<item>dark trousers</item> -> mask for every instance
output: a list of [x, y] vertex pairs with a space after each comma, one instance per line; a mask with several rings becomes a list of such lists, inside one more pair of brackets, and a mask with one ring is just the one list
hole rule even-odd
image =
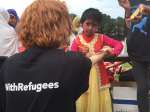
[[150, 86], [150, 64], [148, 63], [134, 62], [133, 60], [133, 75], [137, 84], [137, 96], [138, 104], [139, 112], [150, 112], [149, 109], [149, 97], [148, 93]]

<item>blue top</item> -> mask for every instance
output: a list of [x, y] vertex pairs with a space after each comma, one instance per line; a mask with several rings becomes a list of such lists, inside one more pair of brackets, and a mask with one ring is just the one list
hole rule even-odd
[[[146, 32], [145, 28], [148, 18], [146, 15], [142, 15], [142, 19], [138, 20], [139, 21], [135, 21], [131, 23], [131, 28], [130, 28], [132, 33], [133, 32], [136, 30], [138, 30], [146, 36], [147, 36], [147, 30]], [[138, 8], [140, 4], [150, 5], [150, 0], [130, 0], [131, 6], [131, 13], [132, 13]]]

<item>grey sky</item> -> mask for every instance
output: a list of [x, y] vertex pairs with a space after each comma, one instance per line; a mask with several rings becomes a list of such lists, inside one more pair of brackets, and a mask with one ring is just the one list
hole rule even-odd
[[[100, 11], [109, 15], [113, 18], [115, 18], [119, 16], [123, 17], [124, 16], [124, 12], [122, 8], [119, 7], [117, 0], [65, 0], [67, 3], [69, 10], [70, 13], [74, 13], [80, 16], [84, 10], [91, 7], [94, 8], [98, 8]], [[0, 7], [2, 7], [6, 9], [11, 8], [13, 8], [17, 10], [17, 12], [19, 15], [20, 16], [24, 10], [33, 0], [0, 0]]]
[[94, 8], [98, 8], [100, 11], [109, 15], [114, 18], [118, 17], [119, 16], [123, 17], [124, 15], [124, 11], [119, 5], [117, 1], [119, 0], [67, 0], [67, 2], [70, 12], [72, 12], [78, 14], [80, 16], [84, 10], [90, 7]]

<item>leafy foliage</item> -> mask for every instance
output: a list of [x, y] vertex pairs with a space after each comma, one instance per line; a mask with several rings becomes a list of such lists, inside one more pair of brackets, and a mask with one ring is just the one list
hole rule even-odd
[[109, 15], [103, 14], [102, 13], [103, 18], [101, 24], [99, 26], [99, 32], [100, 32], [109, 36], [118, 40], [123, 40], [125, 36], [125, 29], [124, 24], [125, 26], [124, 19], [120, 17], [119, 17], [115, 19], [111, 18]]

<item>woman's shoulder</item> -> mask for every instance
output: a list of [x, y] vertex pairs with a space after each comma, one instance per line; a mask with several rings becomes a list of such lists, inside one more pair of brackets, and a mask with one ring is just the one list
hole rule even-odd
[[[91, 60], [90, 59], [86, 57], [82, 54], [79, 52], [77, 52], [69, 51], [65, 53], [66, 58], [67, 56], [67, 60], [68, 60], [72, 63], [78, 64], [80, 66], [79, 64], [82, 63], [88, 64], [91, 65]], [[82, 65], [83, 64], [81, 64], [81, 65]]]
[[3, 61], [0, 66], [3, 68], [5, 68], [6, 66], [6, 68], [10, 67], [15, 66], [18, 61], [17, 57], [18, 58], [19, 58], [19, 54], [17, 53], [9, 57], [2, 57], [5, 58], [1, 61]]
[[86, 58], [82, 53], [78, 52], [71, 51], [67, 51], [65, 54], [65, 55], [67, 58], [68, 59], [77, 60]]
[[65, 54], [65, 56], [74, 58], [83, 57], [83, 55], [79, 52], [67, 51]]
[[20, 53], [17, 53], [9, 57], [7, 57], [6, 62], [13, 62], [11, 61], [16, 62], [20, 56]]

